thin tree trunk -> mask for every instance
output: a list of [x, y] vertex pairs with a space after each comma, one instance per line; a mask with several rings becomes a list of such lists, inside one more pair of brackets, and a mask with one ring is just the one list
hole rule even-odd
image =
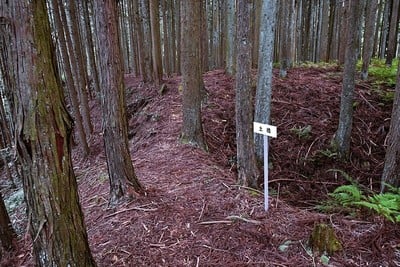
[[227, 20], [226, 25], [227, 38], [226, 47], [226, 70], [227, 74], [231, 75], [235, 75], [236, 63], [235, 58], [236, 60], [236, 52], [235, 50], [236, 46], [235, 42], [236, 38], [235, 39], [236, 31], [236, 9], [235, 0], [227, 0], [227, 12], [226, 16]]
[[143, 69], [144, 72], [142, 78], [144, 82], [150, 82], [150, 83], [154, 82], [155, 77], [153, 75], [152, 51], [152, 45], [150, 16], [149, 5], [149, 0], [140, 0], [139, 3], [141, 17], [143, 34], [142, 53], [142, 64], [144, 64]]
[[349, 13], [347, 20], [347, 30], [348, 28], [346, 46], [345, 63], [343, 73], [343, 86], [341, 96], [340, 109], [339, 124], [335, 135], [334, 144], [340, 158], [344, 159], [348, 159], [350, 148], [351, 135], [353, 119], [353, 98], [355, 83], [356, 67], [359, 43], [358, 38], [358, 34], [361, 21], [361, 16], [364, 0], [357, 1], [355, 0], [350, 0]]
[[386, 65], [391, 67], [393, 59], [395, 58], [398, 41], [399, 16], [400, 10], [399, 12], [400, 0], [392, 0], [392, 6], [390, 20], [390, 24], [388, 42], [386, 60]]
[[159, 11], [159, 0], [150, 0], [150, 13], [151, 31], [152, 43], [151, 41], [152, 47], [153, 70], [153, 75], [156, 85], [160, 85], [162, 78], [163, 73], [162, 68], [161, 44], [160, 32]]
[[390, 20], [391, 2], [393, 1], [389, 0], [386, 0], [385, 3], [383, 14], [383, 19], [381, 32], [380, 45], [379, 59], [384, 59], [386, 54], [387, 44], [388, 35], [389, 31]]
[[366, 4], [365, 19], [366, 17], [365, 23], [364, 40], [363, 44], [362, 57], [362, 66], [360, 75], [362, 80], [366, 80], [368, 76], [368, 67], [370, 63], [373, 52], [373, 48], [375, 29], [376, 17], [378, 4], [378, 0], [368, 0]]

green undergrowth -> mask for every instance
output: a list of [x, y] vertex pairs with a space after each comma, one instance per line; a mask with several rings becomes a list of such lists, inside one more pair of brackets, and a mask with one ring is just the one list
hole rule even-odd
[[[388, 67], [385, 63], [385, 60], [378, 59], [374, 58], [376, 59], [372, 59], [370, 65], [368, 69], [369, 76], [372, 78], [374, 86], [375, 85], [385, 85], [390, 87], [394, 87], [396, 83], [398, 60], [398, 59], [393, 60], [392, 65]], [[360, 70], [362, 62], [360, 60], [357, 65], [357, 66]]]
[[[387, 66], [385, 63], [385, 60], [375, 58], [372, 59], [368, 69], [368, 73], [369, 79], [371, 86], [371, 92], [377, 94], [381, 100], [380, 105], [384, 105], [393, 103], [394, 98], [394, 88], [396, 84], [397, 77], [397, 73], [398, 59], [394, 59], [391, 66]], [[362, 61], [358, 61], [357, 65], [357, 69], [361, 71]]]
[[362, 189], [362, 186], [356, 183], [349, 175], [342, 171], [338, 170], [333, 170], [341, 173], [351, 184], [339, 186], [331, 193], [329, 193], [329, 199], [322, 204], [317, 206], [318, 209], [324, 212], [343, 212], [355, 216], [359, 215], [364, 210], [371, 211], [383, 217], [392, 222], [400, 223], [400, 188], [396, 188], [388, 186], [389, 190], [384, 193], [375, 193], [367, 189]]

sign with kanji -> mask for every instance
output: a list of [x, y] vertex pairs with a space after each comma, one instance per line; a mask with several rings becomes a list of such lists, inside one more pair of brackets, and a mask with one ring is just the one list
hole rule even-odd
[[264, 151], [264, 205], [265, 211], [268, 211], [269, 204], [268, 179], [268, 165], [269, 167], [268, 160], [268, 137], [277, 137], [277, 127], [272, 125], [257, 123], [259, 122], [254, 122], [254, 132], [263, 135]]
[[266, 124], [263, 124], [256, 122], [253, 123], [254, 127], [254, 132], [260, 134], [276, 138], [277, 136], [277, 127], [275, 126], [270, 125]]

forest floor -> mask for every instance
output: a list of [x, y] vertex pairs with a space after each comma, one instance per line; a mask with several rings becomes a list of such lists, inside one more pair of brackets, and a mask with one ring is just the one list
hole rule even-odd
[[[270, 209], [265, 213], [262, 193], [236, 185], [235, 152], [234, 80], [218, 70], [203, 75], [209, 100], [203, 105], [203, 122], [209, 153], [178, 142], [181, 123], [181, 96], [178, 89], [180, 77], [167, 78], [164, 94], [160, 95], [158, 89], [146, 86], [133, 77], [127, 77], [129, 131], [132, 160], [139, 179], [146, 188], [147, 194], [113, 208], [108, 207], [108, 177], [101, 133], [101, 114], [98, 104], [92, 103], [92, 113], [95, 130], [91, 143], [92, 154], [88, 160], [81, 160], [78, 147], [74, 149], [73, 158], [91, 249], [98, 266], [322, 266], [326, 258], [310, 253], [307, 243], [314, 226], [319, 223], [326, 223], [332, 226], [344, 249], [330, 256], [329, 266], [400, 266], [400, 227], [364, 210], [350, 216], [342, 210], [324, 214], [316, 208], [337, 186], [349, 183], [340, 171], [345, 172], [363, 186], [378, 190], [384, 157], [384, 144], [390, 121], [391, 103], [385, 101], [369, 82], [357, 82], [355, 95], [354, 116], [350, 162], [338, 161], [329, 149], [338, 121], [341, 84], [341, 71], [334, 68], [294, 68], [289, 71], [286, 79], [280, 79], [274, 71], [272, 124], [278, 126], [278, 137], [270, 141]], [[32, 266], [31, 239], [25, 235], [26, 223], [24, 210], [19, 209], [11, 214], [20, 236], [18, 250], [3, 256], [2, 266]]]

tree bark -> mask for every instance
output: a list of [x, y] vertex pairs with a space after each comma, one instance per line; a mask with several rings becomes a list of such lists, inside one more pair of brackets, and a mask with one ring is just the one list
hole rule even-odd
[[202, 83], [200, 47], [200, 18], [201, 6], [199, 1], [181, 1], [181, 10], [182, 14], [181, 19], [182, 38], [181, 43], [181, 47], [182, 67], [181, 65], [183, 90], [182, 103], [183, 120], [180, 139], [182, 143], [191, 145], [206, 150], [207, 146], [203, 134], [203, 130], [201, 118], [201, 91], [203, 83]]
[[372, 57], [374, 40], [376, 17], [378, 4], [378, 0], [368, 0], [366, 4], [365, 19], [365, 25], [364, 38], [362, 54], [362, 66], [360, 75], [362, 80], [367, 80], [368, 76], [368, 68]]
[[389, 34], [387, 47], [386, 64], [387, 66], [391, 66], [392, 64], [393, 59], [395, 58], [398, 41], [399, 16], [400, 14], [399, 8], [400, 4], [400, 0], [392, 0], [392, 6], [390, 20]]
[[280, 77], [286, 77], [288, 68], [290, 68], [292, 64], [292, 38], [293, 22], [292, 22], [294, 10], [294, 0], [285, 0], [280, 3], [282, 4], [281, 11], [281, 16], [282, 22], [280, 32]]
[[118, 35], [118, 29], [116, 17], [117, 11], [115, 0], [100, 0], [94, 2], [96, 21], [96, 26], [101, 62], [101, 95], [103, 132], [110, 184], [110, 205], [115, 205], [122, 201], [125, 197], [134, 198], [133, 190], [140, 194], [144, 193], [144, 189], [138, 180], [133, 167], [130, 155], [128, 143], [126, 110], [124, 77], [123, 72], [123, 66]]
[[393, 105], [390, 128], [387, 139], [387, 144], [388, 144], [386, 153], [385, 160], [384, 168], [381, 180], [381, 190], [383, 191], [387, 188], [387, 184], [388, 184], [396, 188], [400, 186], [400, 60], [398, 66], [397, 80], [395, 92], [395, 97]]
[[252, 52], [250, 33], [250, 12], [251, 4], [249, 0], [239, 0], [237, 3], [237, 51], [236, 94], [236, 127], [237, 149], [238, 179], [239, 184], [255, 188], [259, 187], [258, 181], [259, 177], [259, 172], [257, 168], [255, 153], [255, 148], [253, 134], [253, 104], [251, 90], [251, 50]]
[[82, 50], [82, 46], [81, 37], [79, 29], [79, 18], [76, 13], [76, 8], [75, 1], [67, 1], [67, 3], [71, 25], [71, 29], [70, 33], [72, 42], [72, 49], [70, 55], [74, 57], [73, 64], [72, 68], [76, 68], [75, 74], [76, 74], [75, 78], [77, 83], [77, 87], [76, 87], [80, 103], [80, 109], [82, 116], [82, 120], [86, 135], [86, 136], [90, 136], [93, 131], [93, 127], [91, 121], [89, 104], [88, 99], [88, 93], [87, 70]]
[[[85, 130], [84, 129], [82, 115], [79, 109], [79, 101], [76, 87], [74, 81], [73, 77], [74, 77], [71, 66], [72, 66], [68, 52], [67, 43], [71, 43], [69, 37], [68, 32], [64, 32], [63, 22], [66, 23], [66, 17], [64, 11], [59, 9], [64, 7], [61, 2], [56, 0], [52, 0], [51, 4], [54, 10], [54, 23], [58, 36], [58, 43], [62, 60], [63, 61], [66, 75], [65, 74], [66, 82], [66, 91], [68, 92], [71, 103], [72, 112], [73, 114], [76, 126], [76, 133], [78, 137], [79, 143], [83, 153], [84, 158], [88, 156], [89, 152], [89, 147], [87, 142]], [[61, 21], [63, 17], [64, 21]]]
[[[263, 0], [261, 10], [260, 38], [259, 43], [258, 77], [256, 94], [255, 117], [255, 121], [265, 124], [269, 124], [270, 122], [272, 88], [273, 53], [274, 49], [275, 28], [277, 0]], [[256, 134], [255, 139], [256, 152], [257, 160], [260, 161], [263, 159], [263, 136]]]
[[153, 75], [156, 85], [160, 85], [162, 78], [163, 74], [162, 67], [161, 44], [160, 30], [159, 13], [159, 0], [150, 0], [150, 20], [151, 24], [152, 48], [153, 70]]
[[150, 83], [154, 82], [153, 70], [152, 55], [152, 45], [150, 16], [149, 5], [149, 0], [139, 0], [139, 6], [141, 18], [143, 35], [142, 52], [142, 59], [143, 69], [142, 78], [144, 82], [148, 82]]
[[340, 106], [340, 111], [338, 128], [335, 134], [334, 144], [340, 158], [347, 159], [349, 155], [353, 117], [353, 97], [355, 85], [355, 79], [358, 50], [359, 43], [358, 38], [359, 28], [361, 24], [361, 15], [364, 0], [358, 1], [354, 0], [350, 0], [349, 13], [347, 19], [347, 35], [345, 55], [345, 63], [343, 73], [343, 81]]
[[236, 60], [236, 53], [235, 49], [236, 47], [235, 43], [236, 37], [235, 39], [236, 31], [236, 9], [235, 0], [227, 0], [226, 29], [226, 34], [227, 38], [226, 45], [226, 70], [227, 74], [231, 75], [235, 75], [236, 63], [235, 58]]
[[18, 48], [18, 65], [20, 70], [18, 74], [18, 84], [15, 96], [19, 103], [16, 121], [18, 155], [23, 164], [23, 185], [26, 199], [35, 259], [38, 266], [92, 266], [96, 265], [91, 255], [87, 239], [87, 235], [79, 202], [76, 180], [72, 166], [70, 141], [72, 126], [72, 121], [66, 109], [56, 65], [45, 0], [35, 1], [13, 1], [15, 14], [16, 32]]

